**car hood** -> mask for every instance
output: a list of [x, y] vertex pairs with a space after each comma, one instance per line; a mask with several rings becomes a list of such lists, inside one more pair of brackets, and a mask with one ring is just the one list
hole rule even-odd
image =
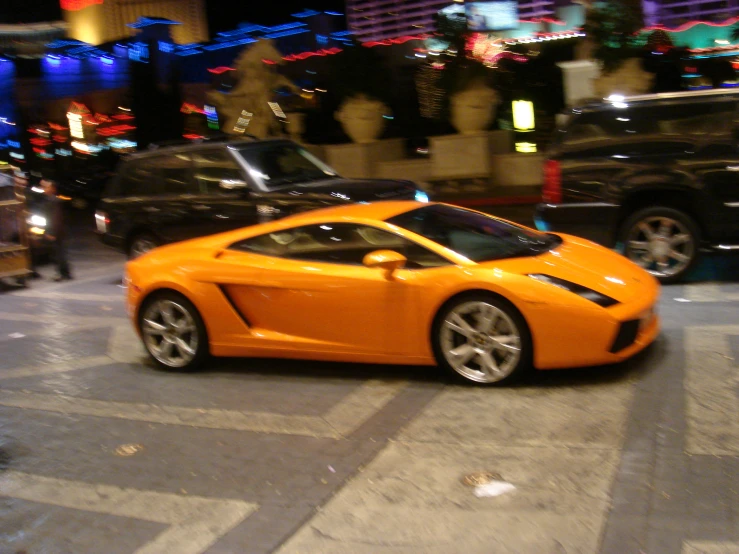
[[413, 199], [418, 187], [411, 181], [396, 180], [335, 178], [292, 185], [276, 192], [284, 193], [294, 196], [314, 194], [328, 195], [339, 200], [351, 201], [349, 202]]
[[560, 234], [563, 240], [562, 244], [550, 251], [533, 257], [486, 262], [479, 265], [493, 267], [519, 274], [544, 274], [578, 284], [610, 297], [622, 303], [632, 300], [657, 286], [657, 280], [646, 271], [616, 252], [581, 238]]

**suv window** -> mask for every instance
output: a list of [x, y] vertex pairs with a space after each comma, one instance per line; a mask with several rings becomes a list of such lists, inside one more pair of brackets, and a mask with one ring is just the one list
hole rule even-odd
[[402, 253], [407, 259], [406, 268], [411, 269], [429, 268], [450, 265], [448, 260], [421, 246], [396, 234], [369, 226], [349, 224], [322, 224], [295, 228], [279, 232], [257, 236], [231, 245], [232, 249], [284, 258], [341, 264], [362, 265], [364, 256], [376, 250], [387, 249]]
[[156, 157], [156, 161], [158, 177], [161, 181], [161, 186], [163, 194], [167, 195], [186, 194], [192, 194], [198, 191], [192, 180], [192, 167], [190, 155], [187, 153], [175, 153]]
[[252, 177], [261, 182], [267, 187], [272, 189], [293, 183], [332, 178], [336, 177], [336, 173], [306, 150], [293, 143], [272, 142], [241, 149], [240, 154], [249, 164]]
[[694, 102], [666, 104], [637, 104], [624, 108], [612, 108], [598, 112], [586, 113], [576, 118], [565, 131], [562, 143], [565, 151], [617, 156], [658, 155], [694, 153], [696, 149], [716, 140], [724, 140], [730, 132], [734, 102]]
[[161, 182], [156, 178], [157, 166], [155, 158], [145, 158], [138, 160], [133, 160], [125, 164], [116, 193], [121, 196], [150, 196], [164, 193]]
[[200, 194], [232, 194], [220, 187], [220, 181], [225, 180], [244, 180], [242, 169], [228, 149], [222, 148], [210, 148], [191, 152], [194, 166], [194, 177]]

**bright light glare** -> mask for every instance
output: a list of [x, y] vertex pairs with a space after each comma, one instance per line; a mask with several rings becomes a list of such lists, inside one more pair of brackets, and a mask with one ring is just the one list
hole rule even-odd
[[535, 128], [534, 107], [533, 102], [523, 100], [512, 101], [513, 123], [515, 129], [520, 131], [525, 130], [531, 130]]
[[29, 223], [35, 226], [40, 227], [45, 227], [47, 223], [47, 221], [45, 217], [38, 215], [32, 215], [29, 219]]

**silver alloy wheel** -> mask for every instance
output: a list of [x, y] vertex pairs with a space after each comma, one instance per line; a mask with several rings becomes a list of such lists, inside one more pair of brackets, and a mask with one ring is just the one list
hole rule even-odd
[[140, 237], [134, 239], [133, 243], [131, 244], [130, 253], [132, 260], [139, 257], [154, 249], [158, 246], [155, 241], [145, 237]]
[[696, 247], [694, 238], [687, 227], [681, 222], [670, 217], [660, 216], [652, 216], [641, 220], [629, 230], [626, 242], [626, 255], [629, 259], [649, 272], [656, 277], [671, 277], [684, 271], [690, 264], [696, 252]]
[[508, 377], [515, 369], [520, 359], [522, 342], [520, 331], [509, 315], [496, 306], [482, 300], [476, 300], [459, 304], [448, 313], [440, 328], [440, 344], [445, 359], [454, 370], [462, 376], [472, 381], [482, 383], [494, 383]]
[[194, 319], [186, 307], [165, 297], [154, 301], [148, 305], [141, 321], [141, 329], [146, 347], [155, 359], [167, 366], [175, 368], [183, 367], [190, 363], [196, 355], [199, 341], [198, 330]]

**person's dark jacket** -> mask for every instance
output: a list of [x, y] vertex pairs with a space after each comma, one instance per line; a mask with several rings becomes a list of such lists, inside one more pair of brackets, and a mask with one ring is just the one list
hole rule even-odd
[[47, 234], [52, 236], [57, 240], [62, 240], [66, 238], [66, 234], [64, 218], [63, 202], [55, 196], [47, 196]]

